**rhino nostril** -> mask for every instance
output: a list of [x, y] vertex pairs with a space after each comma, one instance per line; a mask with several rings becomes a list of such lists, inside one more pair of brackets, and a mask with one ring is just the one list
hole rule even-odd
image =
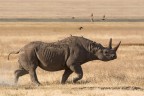
[[113, 58], [116, 57], [114, 54], [110, 56]]

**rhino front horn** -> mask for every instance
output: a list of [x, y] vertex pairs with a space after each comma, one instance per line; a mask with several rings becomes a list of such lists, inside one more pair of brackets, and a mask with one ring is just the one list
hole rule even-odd
[[107, 48], [112, 49], [112, 38], [110, 38], [109, 45], [109, 47]]
[[115, 48], [113, 48], [116, 52], [119, 47], [121, 43], [121, 41], [120, 41]]

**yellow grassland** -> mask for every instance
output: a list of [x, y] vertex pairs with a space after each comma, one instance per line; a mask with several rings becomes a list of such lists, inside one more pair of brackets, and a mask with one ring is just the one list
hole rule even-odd
[[[141, 23], [137, 22], [133, 23], [125, 22], [110, 22], [80, 23], [64, 23], [60, 22], [52, 23], [41, 23], [23, 22], [16, 23], [10, 22], [8, 23], [0, 23], [0, 96], [59, 96], [118, 96], [144, 96], [144, 54], [144, 24], [142, 21]], [[75, 74], [72, 74], [65, 85], [61, 85], [60, 82], [63, 71], [53, 72], [48, 72], [43, 70], [39, 68], [37, 70], [39, 80], [42, 84], [42, 86], [36, 87], [32, 85], [28, 74], [22, 77], [21, 77], [17, 86], [13, 85], [13, 80], [14, 76], [13, 74], [14, 70], [18, 67], [17, 59], [17, 55], [11, 55], [9, 62], [7, 59], [7, 55], [12, 51], [18, 50], [26, 44], [32, 41], [40, 41], [51, 42], [55, 41], [60, 40], [71, 35], [78, 36], [83, 36], [87, 38], [100, 43], [106, 47], [110, 38], [113, 38], [113, 46], [115, 46], [121, 39], [122, 43], [117, 53], [118, 57], [115, 61], [104, 62], [96, 60], [97, 61], [91, 61], [83, 65], [84, 76], [82, 80], [81, 80], [76, 84], [72, 84], [72, 80], [75, 76]], [[79, 27], [83, 27], [83, 29], [79, 31]]]

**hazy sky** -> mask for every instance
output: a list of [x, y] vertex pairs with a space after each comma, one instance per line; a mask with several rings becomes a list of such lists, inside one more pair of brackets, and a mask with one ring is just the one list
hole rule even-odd
[[41, 18], [48, 17], [66, 17], [73, 16], [84, 17], [88, 16], [92, 13], [96, 14], [94, 15], [96, 16], [100, 16], [104, 14], [111, 17], [140, 17], [140, 18], [144, 16], [144, 0], [0, 0], [0, 18], [7, 18], [20, 17], [18, 18], [29, 17]]

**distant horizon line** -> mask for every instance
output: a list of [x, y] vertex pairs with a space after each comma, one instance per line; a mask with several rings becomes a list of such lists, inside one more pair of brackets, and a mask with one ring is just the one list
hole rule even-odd
[[[0, 18], [0, 22], [91, 22], [91, 18]], [[107, 18], [103, 19], [97, 18], [93, 18], [94, 21], [92, 22], [144, 22], [144, 18]]]

